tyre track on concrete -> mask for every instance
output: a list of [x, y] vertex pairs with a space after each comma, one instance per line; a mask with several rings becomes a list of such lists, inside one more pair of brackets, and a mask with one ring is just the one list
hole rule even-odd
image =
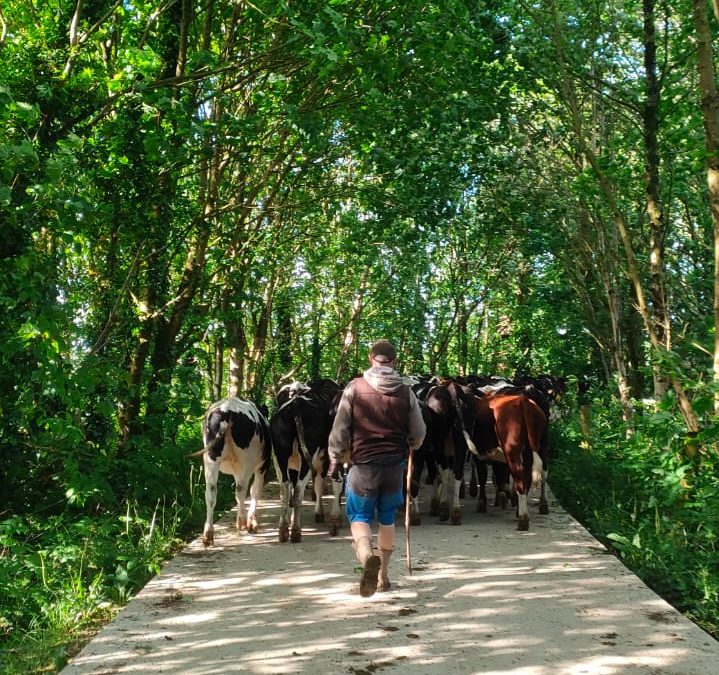
[[276, 483], [267, 486], [268, 496], [258, 510], [262, 529], [257, 535], [236, 534], [231, 513], [217, 523], [215, 547], [205, 550], [198, 538], [188, 545], [62, 670], [63, 675], [107, 675], [120, 673], [247, 674], [315, 673], [409, 675], [636, 675], [718, 675], [719, 643], [649, 589], [552, 499], [549, 516], [537, 515], [536, 503], [530, 507], [530, 531], [516, 532], [513, 513], [490, 507], [487, 514], [474, 513], [474, 500], [463, 501], [461, 527], [440, 523], [423, 512], [423, 524], [411, 531], [414, 573], [409, 577], [405, 565], [403, 526], [398, 526], [398, 548], [390, 564], [391, 592], [361, 599], [346, 526], [337, 538], [328, 536], [326, 526], [313, 524], [311, 504], [304, 503], [304, 535], [301, 544], [277, 543], [278, 504]]

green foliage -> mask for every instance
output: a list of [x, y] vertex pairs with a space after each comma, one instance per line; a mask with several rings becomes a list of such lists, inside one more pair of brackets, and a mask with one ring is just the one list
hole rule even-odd
[[[666, 68], [660, 111], [661, 188], [667, 217], [665, 279], [672, 323], [672, 352], [650, 355], [632, 301], [618, 307], [623, 340], [613, 353], [609, 297], [631, 297], [607, 195], [580, 150], [589, 141], [631, 231], [642, 282], [649, 282], [641, 105], [643, 97], [640, 4], [629, 2], [559, 4], [559, 38], [567, 57], [566, 82], [552, 42], [546, 5], [410, 0], [213, 2], [210, 6], [172, 2], [31, 3], [5, 0], [0, 11], [0, 406], [0, 480], [3, 486], [2, 568], [7, 591], [2, 627], [18, 649], [43, 650], [40, 634], [61, 636], [76, 615], [80, 626], [138, 588], [185, 527], [198, 526], [197, 467], [184, 459], [200, 445], [200, 419], [208, 401], [227, 390], [230, 352], [237, 393], [271, 404], [274, 387], [290, 378], [347, 377], [365, 367], [367, 345], [380, 335], [398, 342], [404, 372], [512, 374], [518, 369], [613, 382], [616, 354], [625, 355], [638, 389], [652, 367], [683, 381], [706, 428], [688, 440], [670, 408], [642, 412], [629, 439], [608, 414], [596, 418], [594, 451], [562, 456], [559, 468], [605, 454], [598, 463], [616, 485], [606, 494], [599, 483], [577, 498], [603, 505], [588, 510], [628, 561], [647, 566], [659, 585], [670, 548], [686, 544], [671, 519], [678, 514], [701, 547], [711, 550], [714, 455], [685, 458], [682, 448], [716, 444], [712, 388], [705, 386], [713, 342], [713, 227], [705, 204], [704, 147], [690, 67], [687, 7], [663, 5], [658, 42]], [[585, 139], [568, 118], [566, 86], [575, 87]], [[699, 567], [683, 589], [692, 598], [702, 578], [710, 607], [712, 574]], [[62, 662], [62, 639], [49, 638], [45, 660]], [[171, 525], [147, 535], [158, 503]], [[70, 24], [78, 10], [77, 44], [71, 45]], [[565, 437], [581, 443], [578, 429], [566, 428]], [[611, 396], [604, 407], [620, 418]], [[649, 499], [635, 490], [661, 489]], [[232, 499], [220, 489], [221, 509]]]
[[192, 510], [183, 505], [158, 502], [153, 510], [127, 502], [121, 515], [96, 515], [79, 517], [72, 513], [56, 516], [14, 516], [0, 521], [0, 634], [5, 645], [0, 667], [4, 673], [36, 672], [61, 668], [74, 646], [102, 621], [106, 621], [135, 592], [160, 571], [161, 563], [181, 546]]
[[702, 439], [702, 446], [697, 455], [686, 454], [687, 441], [680, 417], [666, 410], [646, 408], [638, 415], [631, 435], [616, 421], [622, 417], [620, 408], [609, 396], [593, 400], [591, 440], [581, 448], [582, 438], [576, 418], [569, 421], [556, 436], [557, 455], [552, 463], [550, 478], [553, 489], [565, 506], [649, 585], [713, 635], [719, 635], [719, 573], [717, 569], [719, 508], [719, 462], [716, 440]]

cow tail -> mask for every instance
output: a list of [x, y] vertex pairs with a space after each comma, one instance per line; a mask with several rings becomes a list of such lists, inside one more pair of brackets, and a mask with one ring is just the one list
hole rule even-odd
[[449, 389], [452, 402], [455, 412], [455, 418], [454, 423], [456, 434], [463, 438], [467, 448], [473, 455], [478, 455], [477, 449], [465, 427], [462, 413], [459, 401], [456, 394], [456, 390], [452, 385]]
[[311, 456], [307, 447], [306, 443], [303, 423], [300, 415], [295, 415], [294, 417], [299, 445], [303, 456], [308, 465], [311, 466], [312, 464], [311, 460]]
[[539, 453], [540, 447], [539, 440], [536, 435], [536, 419], [533, 414], [533, 404], [526, 396], [521, 396], [523, 414], [527, 440], [527, 448], [531, 455], [532, 465], [531, 478], [531, 489], [535, 490], [541, 488], [543, 463]]

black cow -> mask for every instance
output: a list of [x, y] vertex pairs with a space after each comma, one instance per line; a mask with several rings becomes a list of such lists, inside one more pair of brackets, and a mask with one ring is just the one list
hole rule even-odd
[[[261, 496], [270, 461], [271, 445], [267, 419], [252, 402], [238, 398], [226, 398], [212, 404], [205, 413], [203, 425], [204, 448], [198, 454], [202, 454], [204, 465], [206, 509], [206, 519], [203, 532], [203, 544], [208, 547], [214, 543], [213, 513], [216, 504], [218, 476], [220, 472], [233, 475], [235, 483], [235, 494], [237, 505], [236, 529], [255, 533], [258, 529], [256, 514], [257, 503]], [[251, 481], [250, 503], [245, 516], [245, 501]]]
[[520, 373], [515, 376], [514, 380], [514, 384], [525, 389], [527, 394], [535, 400], [549, 417], [551, 408], [567, 391], [567, 382], [565, 377], [561, 377], [548, 374], [542, 374], [535, 377]]
[[428, 450], [438, 468], [430, 510], [431, 515], [439, 515], [440, 520], [451, 519], [452, 524], [461, 525], [461, 514], [459, 502], [460, 489], [464, 482], [464, 465], [469, 452], [476, 454], [476, 448], [470, 436], [473, 429], [476, 410], [475, 401], [476, 397], [468, 385], [462, 385], [451, 379], [445, 379], [428, 391], [425, 398], [425, 405], [428, 411], [427, 438]]
[[[312, 477], [315, 500], [315, 522], [324, 522], [323, 500], [324, 482], [328, 467], [327, 445], [333, 419], [335, 398], [340, 390], [339, 385], [330, 386], [325, 380], [315, 386], [296, 383], [285, 387], [277, 394], [278, 408], [269, 420], [275, 466], [281, 492], [281, 506], [279, 522], [279, 542], [290, 540], [294, 543], [301, 541], [301, 505], [306, 487]], [[333, 508], [331, 527], [334, 535], [339, 525], [339, 511], [336, 515]], [[293, 510], [290, 516], [290, 504]]]

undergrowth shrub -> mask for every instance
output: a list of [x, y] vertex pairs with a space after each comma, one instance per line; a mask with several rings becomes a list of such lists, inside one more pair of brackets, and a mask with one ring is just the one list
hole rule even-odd
[[0, 522], [0, 637], [5, 644], [0, 661], [0, 673], [27, 673], [60, 669], [72, 653], [72, 643], [80, 640], [96, 624], [107, 619], [153, 576], [159, 572], [163, 562], [182, 545], [191, 507], [157, 502], [154, 510], [135, 503], [125, 503], [125, 512], [90, 516], [68, 513], [45, 517], [37, 515], [15, 515]]
[[555, 454], [549, 477], [555, 493], [565, 507], [655, 590], [714, 636], [719, 636], [719, 576], [717, 534], [719, 526], [719, 460], [712, 425], [696, 439], [687, 436], [681, 418], [667, 409], [638, 405], [631, 435], [626, 433], [618, 404], [609, 398], [594, 401], [590, 439], [582, 434], [578, 418], [569, 419], [553, 430]]

